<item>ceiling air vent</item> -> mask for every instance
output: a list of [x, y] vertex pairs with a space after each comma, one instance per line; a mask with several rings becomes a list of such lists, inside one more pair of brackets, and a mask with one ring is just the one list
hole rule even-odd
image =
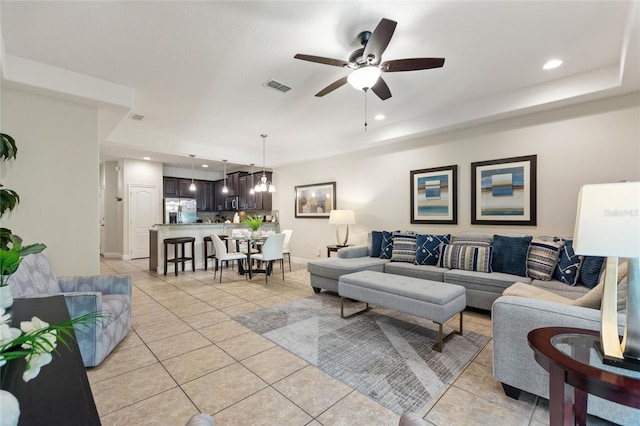
[[133, 120], [140, 121], [144, 118], [144, 116], [139, 114], [131, 113], [129, 116], [129, 118]]
[[265, 86], [270, 87], [284, 93], [288, 92], [292, 88], [284, 84], [274, 80], [270, 80], [265, 83]]

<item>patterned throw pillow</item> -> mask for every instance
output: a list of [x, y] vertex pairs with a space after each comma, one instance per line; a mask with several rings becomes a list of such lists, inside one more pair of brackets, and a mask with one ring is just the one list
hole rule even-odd
[[371, 234], [371, 257], [379, 258], [381, 253], [382, 237], [382, 232], [380, 231], [372, 231]]
[[533, 239], [530, 244], [527, 262], [528, 275], [532, 278], [546, 281], [550, 281], [558, 262], [559, 253], [564, 244], [563, 242], [545, 241], [538, 239]]
[[416, 232], [393, 232], [393, 244], [391, 260], [393, 262], [404, 262], [415, 263], [416, 257]]
[[449, 244], [451, 238], [451, 234], [442, 235], [418, 234], [416, 240], [416, 254], [415, 265], [437, 265], [441, 250], [441, 245], [445, 244]]
[[453, 244], [446, 244], [441, 247], [441, 255], [439, 261], [438, 266], [450, 269], [459, 269], [482, 272], [491, 272], [491, 267], [494, 248], [490, 246], [477, 246]]
[[594, 288], [598, 284], [603, 267], [605, 258], [596, 256], [585, 256], [583, 260], [582, 264], [580, 268], [580, 274], [579, 279], [582, 284], [589, 288]]
[[467, 245], [480, 246], [491, 246], [493, 239], [493, 235], [489, 234], [466, 232], [459, 235], [451, 237], [451, 244]]
[[393, 233], [386, 231], [382, 231], [381, 245], [380, 258], [383, 259], [391, 259], [393, 247]]
[[578, 278], [583, 257], [575, 254], [572, 240], [567, 240], [557, 237], [552, 240], [558, 242], [563, 242], [564, 246], [560, 250], [558, 263], [553, 274], [553, 278], [574, 287], [578, 281]]
[[527, 257], [532, 236], [520, 237], [513, 237], [498, 235], [494, 235], [493, 241], [492, 245], [494, 249], [494, 253], [492, 263], [492, 271], [527, 277]]

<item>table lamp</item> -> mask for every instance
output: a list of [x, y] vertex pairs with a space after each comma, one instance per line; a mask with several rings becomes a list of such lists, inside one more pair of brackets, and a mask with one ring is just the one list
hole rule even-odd
[[[348, 241], [349, 233], [349, 225], [355, 224], [354, 210], [335, 210], [335, 209], [330, 212], [329, 224], [336, 224], [336, 235], [338, 246], [346, 246]], [[346, 234], [344, 240], [341, 240], [339, 230], [341, 225], [346, 225]]]
[[[623, 182], [619, 183], [585, 185], [580, 190], [574, 236], [574, 250], [577, 255], [606, 256], [604, 289], [601, 310], [601, 350], [604, 363], [630, 369], [640, 370], [640, 182]], [[617, 295], [618, 257], [628, 258], [628, 281], [626, 323], [622, 343], [619, 341], [617, 323]]]

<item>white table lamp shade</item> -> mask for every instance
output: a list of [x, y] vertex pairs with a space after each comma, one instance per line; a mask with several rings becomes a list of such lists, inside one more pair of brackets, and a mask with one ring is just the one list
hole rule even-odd
[[584, 185], [580, 191], [574, 236], [574, 250], [576, 254], [613, 257], [640, 257], [640, 182], [626, 182], [622, 183]]
[[355, 221], [354, 210], [335, 210], [335, 209], [330, 212], [329, 224], [342, 225], [352, 225], [356, 223]]
[[[640, 299], [640, 182], [623, 182], [619, 183], [586, 185], [582, 187], [579, 196], [573, 244], [575, 253], [581, 255], [599, 256], [606, 257], [603, 297], [601, 308], [601, 338], [602, 358], [604, 363], [640, 371]], [[618, 336], [617, 303], [618, 258], [629, 258], [628, 268], [627, 305], [626, 325], [621, 345]]]

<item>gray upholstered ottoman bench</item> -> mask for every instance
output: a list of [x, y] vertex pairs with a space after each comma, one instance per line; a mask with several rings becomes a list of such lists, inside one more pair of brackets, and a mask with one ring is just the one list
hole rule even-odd
[[[362, 271], [339, 276], [338, 292], [341, 297], [341, 318], [348, 318], [366, 312], [370, 310], [369, 303], [433, 321], [439, 325], [439, 332], [438, 343], [433, 347], [437, 352], [442, 352], [444, 339], [443, 334], [443, 324], [455, 315], [460, 313], [460, 330], [450, 333], [447, 337], [454, 333], [463, 334], [463, 311], [466, 306], [466, 293], [464, 287], [457, 285], [371, 271]], [[344, 315], [344, 298], [354, 299], [366, 303], [366, 308], [347, 316]]]

